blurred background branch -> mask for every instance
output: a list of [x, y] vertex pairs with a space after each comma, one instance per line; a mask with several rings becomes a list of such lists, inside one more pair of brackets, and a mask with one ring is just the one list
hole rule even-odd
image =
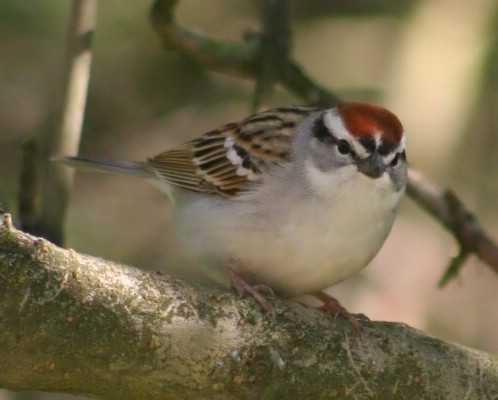
[[82, 128], [92, 59], [91, 44], [96, 22], [97, 0], [73, 0], [71, 14], [68, 27], [66, 57], [62, 83], [63, 84], [62, 97], [55, 95], [55, 103], [58, 107], [54, 116], [50, 116], [44, 128], [35, 139], [28, 139], [24, 147], [19, 196], [19, 210], [22, 227], [27, 231], [46, 238], [57, 244], [63, 244], [66, 214], [74, 176], [74, 172], [49, 162], [51, 156], [60, 154], [77, 155]]
[[255, 81], [256, 79], [255, 91], [252, 109], [257, 111], [271, 103], [275, 85], [279, 78], [280, 72], [286, 64], [288, 59], [291, 48], [291, 33], [287, 0], [274, 0], [270, 1], [261, 1], [260, 10], [262, 25], [261, 33], [256, 33], [252, 40], [259, 40], [259, 50], [256, 55], [255, 68]]
[[454, 257], [440, 281], [440, 286], [444, 286], [452, 279], [456, 278], [463, 264], [472, 253], [477, 256], [496, 273], [498, 273], [498, 246], [483, 229], [474, 214], [470, 212], [456, 194], [449, 190], [443, 191], [428, 180], [418, 171], [412, 168], [409, 171], [409, 184], [407, 190], [408, 195], [452, 233], [460, 246], [458, 255]]
[[256, 79], [256, 92], [254, 108], [258, 108], [261, 96], [268, 97], [275, 82], [282, 83], [305, 102], [311, 105], [333, 106], [341, 103], [340, 99], [332, 93], [320, 87], [304, 74], [301, 68], [290, 59], [289, 51], [291, 42], [291, 38], [287, 10], [287, 1], [282, 0], [274, 1], [263, 1], [262, 12], [263, 30], [261, 34], [248, 33], [246, 43], [235, 43], [230, 41], [213, 39], [193, 32], [176, 23], [174, 12], [179, 1], [165, 0], [157, 0], [154, 4], [151, 14], [154, 27], [161, 38], [166, 49], [172, 49], [196, 61], [205, 68], [239, 77]]

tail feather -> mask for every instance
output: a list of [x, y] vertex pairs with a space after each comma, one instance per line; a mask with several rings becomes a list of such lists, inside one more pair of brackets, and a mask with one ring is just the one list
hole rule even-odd
[[151, 172], [146, 169], [144, 162], [120, 161], [99, 158], [66, 157], [63, 156], [59, 157], [54, 157], [50, 160], [57, 162], [60, 162], [64, 164], [75, 168], [100, 172], [134, 176], [144, 178], [151, 178]]

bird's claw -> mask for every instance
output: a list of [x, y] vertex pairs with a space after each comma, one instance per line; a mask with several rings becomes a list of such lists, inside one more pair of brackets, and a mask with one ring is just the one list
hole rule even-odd
[[273, 306], [269, 302], [261, 293], [265, 293], [268, 295], [273, 296], [274, 294], [273, 290], [268, 286], [263, 284], [252, 286], [245, 281], [240, 274], [236, 272], [233, 268], [229, 267], [227, 269], [232, 285], [238, 293], [240, 297], [247, 295], [249, 295], [255, 299], [267, 313], [271, 315], [272, 318], [275, 318], [275, 312]]
[[353, 314], [348, 311], [340, 304], [338, 300], [331, 296], [323, 292], [318, 292], [313, 295], [323, 302], [323, 305], [317, 308], [326, 312], [332, 313], [336, 315], [340, 315], [348, 321], [352, 327], [354, 331], [359, 337], [363, 337], [363, 331], [360, 325], [359, 320], [370, 320], [363, 314]]

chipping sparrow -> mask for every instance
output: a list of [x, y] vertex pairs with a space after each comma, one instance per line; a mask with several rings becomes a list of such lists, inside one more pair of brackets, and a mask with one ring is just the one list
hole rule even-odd
[[[190, 255], [211, 275], [227, 276], [225, 267], [229, 267], [232, 281], [239, 290], [258, 295], [246, 282], [263, 284], [286, 296], [316, 294], [365, 267], [380, 249], [390, 230], [406, 184], [405, 136], [401, 123], [391, 112], [372, 104], [350, 103], [330, 109], [320, 109], [301, 106], [277, 108], [255, 114], [239, 122], [227, 124], [173, 149], [164, 152], [144, 162], [111, 161], [102, 159], [66, 157], [56, 158], [67, 164], [146, 178], [176, 201], [174, 220], [179, 241]], [[335, 309], [347, 316], [344, 309]]]

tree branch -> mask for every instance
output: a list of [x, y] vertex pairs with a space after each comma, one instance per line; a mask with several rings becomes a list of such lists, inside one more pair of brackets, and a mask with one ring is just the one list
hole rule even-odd
[[[253, 79], [258, 76], [260, 56], [262, 44], [257, 35], [250, 35], [246, 43], [237, 43], [230, 41], [212, 39], [196, 32], [191, 31], [175, 22], [174, 10], [179, 0], [156, 0], [152, 8], [151, 14], [152, 24], [164, 44], [165, 48], [173, 50], [196, 61], [204, 67], [215, 71], [239, 77]], [[287, 57], [279, 60], [280, 65], [276, 81], [282, 84], [305, 102], [312, 105], [333, 106], [343, 102], [332, 93], [320, 87], [304, 74], [302, 70], [294, 61]]]
[[272, 0], [270, 1], [263, 1], [261, 7], [262, 33], [256, 36], [260, 41], [259, 45], [258, 58], [256, 62], [256, 84], [253, 105], [253, 110], [257, 111], [264, 105], [269, 103], [275, 84], [278, 80], [280, 74], [280, 70], [285, 66], [285, 62], [288, 58], [289, 51], [291, 46], [289, 21], [287, 5], [287, 0]]
[[55, 130], [52, 120], [31, 146], [26, 146], [23, 159], [19, 209], [23, 225], [30, 231], [48, 238], [57, 243], [64, 243], [64, 222], [74, 174], [72, 170], [55, 165], [49, 161], [50, 157], [56, 154], [76, 155], [78, 151], [85, 108], [92, 56], [91, 50], [91, 40], [96, 21], [97, 0], [73, 0], [70, 22], [68, 28], [66, 58], [63, 87], [64, 91], [56, 116], [58, 126]]
[[409, 196], [436, 219], [454, 235], [460, 246], [459, 254], [451, 262], [440, 282], [440, 286], [443, 286], [456, 276], [469, 254], [474, 253], [493, 270], [498, 273], [498, 247], [482, 228], [476, 217], [472, 214], [452, 191], [443, 191], [429, 181], [418, 171], [411, 168], [408, 175], [409, 180], [407, 190]]
[[208, 38], [199, 33], [188, 30], [175, 22], [173, 11], [174, 7], [178, 4], [178, 0], [167, 0], [163, 1], [156, 1], [152, 9], [151, 16], [153, 26], [163, 41], [165, 48], [178, 51], [185, 56], [191, 58], [205, 67], [215, 71], [222, 72], [226, 74], [249, 78], [254, 76], [254, 61], [257, 51], [257, 47], [252, 41], [240, 44], [238, 43]]
[[172, 277], [143, 271], [58, 248], [46, 241], [15, 230], [10, 223], [10, 215], [5, 215], [0, 232], [0, 386], [8, 389], [60, 391], [119, 399], [136, 399], [193, 398], [198, 399], [269, 398], [292, 399], [335, 397], [346, 399], [383, 398], [387, 392], [398, 398], [447, 398], [486, 399], [498, 395], [498, 363], [495, 357], [441, 341], [400, 323], [362, 322], [366, 334], [363, 340], [356, 338], [348, 323], [292, 302], [274, 298], [272, 302], [276, 310], [276, 320], [264, 315], [253, 299], [239, 299], [231, 292], [190, 286]]

